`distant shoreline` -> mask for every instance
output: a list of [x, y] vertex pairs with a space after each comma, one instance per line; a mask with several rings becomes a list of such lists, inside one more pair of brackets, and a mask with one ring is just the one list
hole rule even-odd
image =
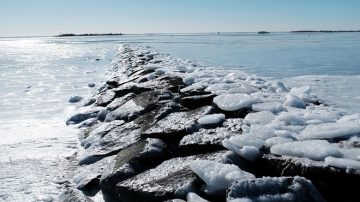
[[56, 37], [65, 37], [80, 36], [107, 36], [120, 35], [124, 35], [121, 33], [91, 33], [79, 34], [68, 33], [64, 34], [56, 35]]
[[298, 30], [296, 31], [290, 31], [290, 33], [339, 33], [354, 32], [360, 32], [360, 30]]

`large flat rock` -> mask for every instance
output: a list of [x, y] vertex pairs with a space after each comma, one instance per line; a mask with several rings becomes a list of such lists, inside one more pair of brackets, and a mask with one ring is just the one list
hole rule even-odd
[[190, 163], [196, 160], [202, 160], [207, 159], [209, 160], [220, 161], [224, 152], [217, 152], [219, 153], [214, 153], [192, 156], [181, 158], [174, 158], [164, 162], [155, 168], [149, 170], [137, 175], [134, 177], [122, 182], [117, 185], [117, 192], [119, 195], [121, 201], [163, 201], [179, 197], [180, 198], [186, 198], [187, 192], [199, 188], [196, 184], [196, 175], [190, 170]]
[[235, 135], [238, 135], [242, 133], [241, 127], [243, 123], [243, 119], [226, 119], [222, 126], [216, 128], [210, 129], [205, 129], [203, 128], [198, 131], [188, 135], [184, 136], [181, 140], [179, 144], [179, 148], [182, 154], [200, 153], [212, 151], [222, 149], [226, 149], [222, 145], [222, 141], [231, 137]]
[[136, 143], [129, 147], [122, 150], [115, 156], [113, 161], [109, 162], [101, 176], [100, 182], [100, 186], [104, 194], [113, 196], [117, 196], [116, 191], [116, 184], [136, 175], [137, 174], [156, 166], [167, 159], [171, 158], [171, 152], [168, 147], [165, 143], [158, 139], [148, 139], [146, 140], [142, 140]]

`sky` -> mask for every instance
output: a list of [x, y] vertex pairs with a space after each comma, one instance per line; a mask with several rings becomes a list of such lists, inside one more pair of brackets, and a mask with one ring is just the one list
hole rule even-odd
[[46, 36], [64, 33], [100, 33], [119, 32], [127, 34], [134, 33], [170, 33], [221, 32], [236, 32], [259, 31], [324, 30], [349, 30], [360, 30], [360, 0], [0, 0], [0, 36]]

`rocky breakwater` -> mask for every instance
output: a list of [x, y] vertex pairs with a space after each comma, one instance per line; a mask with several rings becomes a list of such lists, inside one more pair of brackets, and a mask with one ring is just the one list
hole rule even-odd
[[192, 62], [180, 60], [164, 54], [154, 53], [147, 48], [122, 45], [118, 49], [117, 56], [105, 79], [91, 99], [86, 99], [73, 116], [66, 122], [80, 128], [80, 141], [83, 149], [77, 156], [79, 166], [76, 174], [61, 197], [61, 201], [92, 201], [93, 195], [102, 193], [104, 201], [285, 201], [357, 201], [359, 197], [356, 191], [360, 180], [360, 115], [348, 113], [339, 109], [325, 105], [314, 95], [308, 86], [290, 89], [280, 82], [272, 80], [267, 80], [238, 71], [205, 68]]

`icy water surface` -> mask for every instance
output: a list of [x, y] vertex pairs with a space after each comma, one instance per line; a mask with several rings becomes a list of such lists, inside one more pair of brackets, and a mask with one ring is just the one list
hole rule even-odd
[[0, 42], [0, 167], [0, 201], [51, 201], [57, 198], [64, 181], [71, 172], [72, 166], [64, 159], [77, 151], [78, 143], [75, 129], [64, 125], [66, 114], [75, 106], [67, 102], [70, 95], [78, 95], [87, 96], [91, 90], [87, 83], [95, 83], [100, 77], [113, 57], [114, 51], [114, 44], [100, 43], [96, 40], [73, 39], [39, 38], [2, 38]]
[[70, 176], [72, 167], [64, 158], [73, 154], [77, 149], [76, 129], [64, 125], [66, 115], [75, 105], [67, 102], [70, 95], [87, 96], [91, 91], [87, 84], [98, 82], [113, 57], [116, 45], [120, 43], [132, 43], [144, 46], [185, 59], [196, 61], [213, 68], [240, 69], [251, 74], [283, 80], [290, 86], [310, 85], [317, 94], [331, 104], [356, 112], [360, 112], [360, 33], [302, 34], [278, 33], [266, 35], [258, 35], [254, 33], [221, 33], [220, 35], [210, 34], [180, 35], [137, 35], [94, 37], [72, 37], [66, 38], [46, 37], [24, 38], [0, 38], [0, 201], [54, 201], [61, 190], [63, 180]]

